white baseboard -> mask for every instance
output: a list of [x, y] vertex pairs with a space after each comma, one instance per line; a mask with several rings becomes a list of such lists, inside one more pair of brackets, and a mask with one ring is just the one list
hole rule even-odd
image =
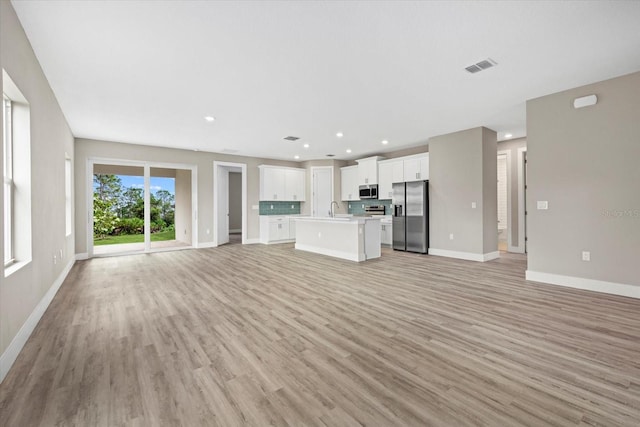
[[217, 247], [218, 246], [213, 243], [215, 242], [205, 242], [203, 243], [199, 243], [197, 246], [198, 249], [211, 248]]
[[256, 238], [252, 239], [247, 239], [242, 243], [245, 244], [258, 244], [260, 243], [260, 239], [259, 238]]
[[73, 258], [67, 265], [29, 316], [0, 358], [0, 382], [2, 382], [13, 365], [30, 336], [66, 278], [75, 262]]
[[296, 241], [295, 239], [289, 239], [273, 241], [260, 241], [258, 238], [258, 243], [260, 243], [268, 245], [279, 244], [288, 243], [292, 243]]
[[482, 254], [454, 251], [432, 248], [428, 248], [428, 255], [433, 255], [453, 258], [473, 261], [484, 262], [499, 258], [499, 251]]
[[524, 253], [524, 249], [518, 246], [508, 246], [507, 251], [511, 253]]
[[611, 294], [640, 299], [640, 286], [603, 281], [576, 277], [539, 272], [528, 270], [526, 272], [526, 280], [539, 282], [556, 285]]
[[88, 257], [88, 253], [78, 253], [76, 254], [75, 255], [75, 259], [76, 261], [81, 260], [86, 260], [90, 257]]

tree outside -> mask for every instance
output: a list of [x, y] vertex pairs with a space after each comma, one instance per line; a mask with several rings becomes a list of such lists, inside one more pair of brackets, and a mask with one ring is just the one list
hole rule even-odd
[[[125, 187], [120, 176], [109, 174], [94, 174], [94, 192], [93, 196], [94, 224], [94, 244], [98, 245], [140, 242], [144, 241], [144, 190], [135, 186]], [[152, 241], [169, 240], [175, 240], [175, 196], [166, 189], [158, 189], [150, 194], [150, 225]]]

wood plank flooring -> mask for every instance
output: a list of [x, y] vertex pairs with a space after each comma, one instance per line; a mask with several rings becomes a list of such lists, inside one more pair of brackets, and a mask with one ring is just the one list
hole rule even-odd
[[523, 281], [526, 260], [512, 255], [486, 264], [383, 250], [383, 258], [359, 264], [294, 250], [291, 244], [264, 246], [226, 245], [220, 248], [95, 259], [77, 263], [0, 388], [0, 425], [5, 426], [266, 426], [471, 426], [640, 426], [640, 301]]

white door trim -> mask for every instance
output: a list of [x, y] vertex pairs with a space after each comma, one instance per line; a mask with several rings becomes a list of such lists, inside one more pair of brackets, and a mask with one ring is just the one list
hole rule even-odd
[[331, 186], [331, 200], [333, 201], [335, 200], [334, 195], [334, 166], [313, 166], [310, 168], [311, 182], [311, 210], [310, 215], [313, 216], [315, 199], [314, 184], [315, 184], [314, 179], [314, 172], [317, 170], [326, 169], [330, 170]]
[[228, 167], [241, 168], [242, 184], [242, 244], [247, 244], [247, 165], [244, 163], [239, 163], [215, 161], [213, 163], [213, 228], [212, 226], [213, 234], [213, 247], [218, 247], [218, 221], [219, 221], [217, 209], [218, 199], [218, 190], [216, 186], [217, 181], [216, 178], [218, 174], [218, 167]]
[[512, 201], [512, 197], [511, 193], [512, 189], [511, 178], [512, 180], [511, 155], [511, 150], [502, 150], [497, 152], [498, 156], [504, 155], [506, 158], [507, 199], [507, 243], [507, 251], [512, 252], [516, 251], [517, 253], [517, 248], [512, 245]]
[[[192, 247], [198, 247], [197, 200], [197, 165], [191, 164], [142, 161], [112, 158], [92, 157], [87, 158], [86, 175], [86, 210], [88, 218], [87, 233], [87, 257], [92, 259], [94, 250], [93, 243], [93, 170], [95, 164], [99, 164], [119, 166], [128, 166], [143, 167], [145, 170], [145, 194], [148, 194], [150, 178], [148, 174], [151, 168], [159, 168], [191, 170], [192, 212]], [[147, 242], [147, 226], [149, 226], [147, 219], [147, 212], [150, 216], [150, 210], [147, 204], [147, 196], [145, 196], [145, 253], [164, 251], [168, 249], [150, 249], [150, 242]]]
[[517, 161], [518, 183], [518, 245], [514, 248], [514, 252], [523, 253], [525, 252], [525, 242], [526, 234], [525, 225], [526, 221], [525, 214], [525, 195], [526, 191], [525, 188], [524, 165], [524, 155], [527, 151], [527, 148], [523, 147], [517, 149]]

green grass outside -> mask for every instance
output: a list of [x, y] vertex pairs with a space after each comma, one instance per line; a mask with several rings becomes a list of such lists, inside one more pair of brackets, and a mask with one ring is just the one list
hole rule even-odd
[[[130, 235], [108, 236], [103, 239], [94, 239], [94, 246], [108, 245], [117, 244], [136, 243], [140, 243], [144, 242], [144, 234], [136, 234], [134, 235]], [[175, 230], [168, 230], [151, 234], [151, 242], [160, 241], [175, 240]]]

